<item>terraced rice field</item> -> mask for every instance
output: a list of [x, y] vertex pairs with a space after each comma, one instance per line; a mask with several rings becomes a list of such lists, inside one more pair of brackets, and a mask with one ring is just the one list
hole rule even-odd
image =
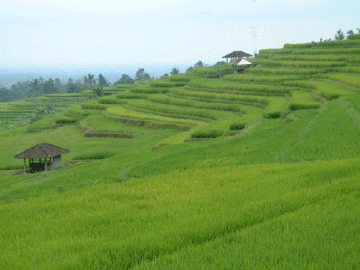
[[353, 41], [342, 49], [342, 54], [335, 55], [327, 52], [337, 52], [339, 44], [327, 45], [320, 44], [315, 48], [307, 44], [294, 46], [286, 45], [284, 49], [260, 51], [259, 58], [252, 61], [262, 66], [261, 68], [253, 67], [246, 70], [246, 74], [239, 74], [225, 75], [220, 79], [205, 79], [203, 74], [214, 74], [209, 77], [213, 77], [220, 72], [213, 68], [202, 68], [196, 69], [189, 74], [174, 75], [167, 79], [153, 81], [147, 85], [135, 86], [116, 95], [108, 96], [86, 104], [81, 105], [83, 109], [94, 109], [103, 110], [105, 115], [111, 115], [124, 122], [146, 125], [150, 123], [167, 123], [167, 127], [174, 127], [185, 119], [195, 121], [189, 126], [191, 130], [182, 135], [174, 135], [177, 139], [167, 139], [166, 142], [180, 143], [193, 138], [211, 138], [234, 132], [229, 127], [240, 123], [247, 125], [263, 118], [285, 118], [293, 110], [318, 108], [329, 100], [353, 93], [349, 86], [358, 87], [356, 74], [343, 76], [333, 71], [351, 69], [355, 71], [358, 65], [356, 60], [359, 56], [356, 46], [358, 41]]
[[[344, 41], [285, 45], [283, 49], [262, 50], [252, 66], [242, 74], [224, 74], [225, 66], [196, 69], [188, 74], [173, 75], [169, 78], [118, 89], [105, 89], [109, 95], [95, 99], [81, 100], [80, 96], [51, 95], [40, 99], [61, 107], [62, 113], [13, 130], [0, 132], [0, 226], [0, 269], [358, 269], [360, 264], [360, 183], [360, 89], [359, 38]], [[46, 173], [22, 174], [23, 160], [13, 160], [14, 155], [36, 144], [44, 141], [72, 150], [63, 157], [64, 167]], [[38, 101], [24, 101], [0, 105], [1, 111], [8, 112], [10, 122], [13, 112], [32, 111]]]

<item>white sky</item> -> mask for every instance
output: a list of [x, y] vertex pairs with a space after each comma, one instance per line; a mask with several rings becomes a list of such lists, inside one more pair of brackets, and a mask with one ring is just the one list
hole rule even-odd
[[192, 64], [200, 60], [211, 64], [222, 60], [222, 56], [236, 50], [241, 50], [252, 54], [260, 49], [273, 48], [280, 48], [286, 43], [299, 43], [317, 41], [324, 39], [334, 39], [335, 32], [340, 28], [345, 32], [352, 29], [360, 28], [360, 0], [248, 0], [224, 1], [202, 0], [197, 1], [183, 0], [129, 0], [125, 1], [95, 0], [0, 0], [0, 66], [80, 66], [141, 64]]

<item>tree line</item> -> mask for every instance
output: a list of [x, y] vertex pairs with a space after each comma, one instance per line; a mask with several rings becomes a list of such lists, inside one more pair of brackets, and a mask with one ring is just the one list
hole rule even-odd
[[[336, 33], [334, 37], [335, 37], [335, 40], [340, 40], [349, 39], [349, 36], [355, 34], [355, 33], [351, 28], [348, 32], [347, 30], [346, 37], [344, 33], [340, 28]], [[360, 34], [360, 28], [356, 28], [357, 34]]]
[[[131, 78], [128, 74], [124, 74], [116, 81], [112, 84], [100, 73], [96, 79], [94, 74], [89, 74], [81, 79], [74, 80], [73, 78], [69, 78], [65, 83], [58, 78], [45, 80], [41, 77], [38, 79], [29, 80], [22, 82], [18, 82], [8, 87], [4, 86], [0, 87], [0, 102], [7, 102], [17, 100], [26, 97], [30, 98], [47, 94], [70, 93], [78, 93], [82, 91], [96, 89], [108, 86], [115, 86], [119, 84], [132, 84], [141, 81], [148, 81], [154, 79], [150, 74], [146, 72], [144, 68], [139, 68], [135, 75], [135, 78]], [[165, 78], [180, 73], [180, 69], [174, 68], [169, 73], [165, 73], [161, 78]], [[194, 68], [207, 66], [202, 61], [198, 61], [194, 66], [190, 66], [186, 71], [186, 73], [191, 71]]]
[[69, 78], [66, 83], [57, 78], [54, 79], [50, 78], [46, 80], [41, 77], [38, 79], [29, 80], [22, 82], [18, 82], [10, 86], [9, 88], [4, 86], [0, 88], [0, 102], [6, 102], [20, 99], [24, 97], [29, 97], [29, 98], [43, 95], [47, 94], [68, 93], [77, 93], [81, 91], [92, 89], [96, 85], [103, 84], [107, 84], [106, 80], [102, 74], [99, 74], [99, 79], [95, 80], [94, 75], [88, 74], [88, 76], [85, 76], [83, 80], [74, 80], [73, 78]]
[[64, 82], [57, 78], [54, 79], [50, 78], [46, 80], [41, 77], [38, 79], [29, 80], [15, 83], [9, 87], [4, 86], [0, 87], [0, 102], [7, 102], [17, 100], [26, 97], [30, 98], [47, 94], [70, 93], [78, 93], [85, 90], [90, 90], [99, 87], [103, 87], [121, 84], [131, 84], [140, 81], [152, 80], [151, 76], [142, 68], [139, 68], [134, 79], [124, 73], [117, 81], [112, 84], [100, 73], [96, 79], [94, 74], [89, 74], [81, 79], [75, 80], [71, 78]]
[[[207, 65], [203, 62], [201, 60], [199, 61], [198, 62], [193, 65], [195, 66], [191, 66], [186, 69], [185, 73], [189, 73], [192, 69], [199, 67], [205, 67], [209, 65]], [[172, 75], [179, 74], [180, 72], [180, 70], [176, 68], [174, 68], [170, 71], [170, 75], [169, 73], [165, 73], [161, 78], [166, 78]]]

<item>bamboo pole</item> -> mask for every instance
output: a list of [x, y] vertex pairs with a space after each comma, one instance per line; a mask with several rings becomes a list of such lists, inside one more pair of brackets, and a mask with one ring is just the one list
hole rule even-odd
[[26, 172], [26, 159], [24, 157], [24, 175]]

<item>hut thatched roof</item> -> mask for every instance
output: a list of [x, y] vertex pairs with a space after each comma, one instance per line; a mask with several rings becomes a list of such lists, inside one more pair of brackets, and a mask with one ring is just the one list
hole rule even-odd
[[244, 52], [242, 51], [235, 51], [222, 57], [223, 58], [237, 58], [250, 57], [253, 55]]
[[15, 158], [46, 158], [53, 157], [68, 153], [71, 151], [66, 149], [65, 149], [46, 143], [40, 143], [27, 150], [24, 151], [14, 157]]

